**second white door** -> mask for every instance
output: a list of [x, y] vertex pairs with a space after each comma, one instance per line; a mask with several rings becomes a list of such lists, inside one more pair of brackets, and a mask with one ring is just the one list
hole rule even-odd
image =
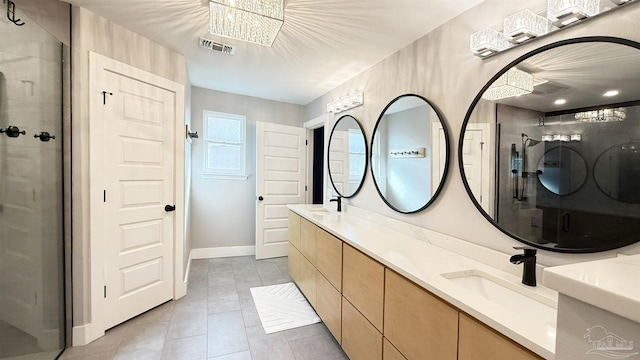
[[256, 259], [286, 256], [288, 249], [288, 213], [287, 204], [305, 203], [305, 152], [306, 132], [304, 128], [300, 128], [270, 123], [256, 122], [257, 151], [256, 182]]

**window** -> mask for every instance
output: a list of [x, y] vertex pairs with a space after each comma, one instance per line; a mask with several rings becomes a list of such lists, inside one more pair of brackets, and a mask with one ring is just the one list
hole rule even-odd
[[203, 174], [218, 177], [233, 179], [246, 179], [245, 164], [246, 117], [242, 115], [231, 114], [209, 111], [205, 110], [203, 118], [204, 138], [205, 142], [204, 169]]

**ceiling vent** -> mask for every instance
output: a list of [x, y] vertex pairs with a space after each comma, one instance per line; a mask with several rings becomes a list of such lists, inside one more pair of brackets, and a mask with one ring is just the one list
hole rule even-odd
[[206, 38], [200, 37], [199, 42], [200, 47], [213, 51], [220, 52], [230, 55], [234, 55], [236, 51], [236, 47], [231, 45], [223, 44], [215, 42]]

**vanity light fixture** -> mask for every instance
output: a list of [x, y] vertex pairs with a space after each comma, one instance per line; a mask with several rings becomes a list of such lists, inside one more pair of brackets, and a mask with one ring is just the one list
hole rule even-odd
[[230, 38], [271, 47], [284, 22], [284, 0], [211, 0], [209, 4], [210, 20], [209, 32], [214, 35]]
[[356, 92], [350, 94], [341, 96], [338, 100], [333, 101], [327, 104], [327, 112], [332, 113], [339, 113], [353, 108], [364, 104], [363, 92]]
[[576, 113], [574, 117], [577, 120], [585, 122], [590, 122], [594, 123], [601, 122], [620, 122], [625, 120], [626, 116], [626, 108], [608, 108], [606, 109], [601, 109]]
[[502, 33], [491, 28], [486, 28], [471, 35], [470, 40], [470, 50], [478, 57], [484, 58], [506, 49], [511, 45]]
[[548, 142], [553, 141], [553, 135], [542, 135], [541, 140], [544, 142]]
[[602, 95], [606, 97], [611, 97], [615, 96], [619, 94], [619, 91], [617, 90], [608, 90]]
[[557, 27], [563, 27], [588, 17], [596, 15], [599, 13], [599, 0], [548, 0], [547, 18]]
[[537, 15], [532, 10], [525, 9], [504, 19], [504, 36], [510, 41], [517, 44], [522, 43], [538, 36], [546, 34], [548, 32], [549, 22], [545, 17]]
[[545, 134], [547, 135], [542, 135], [541, 140], [544, 142], [560, 141], [563, 142], [579, 142], [583, 139], [582, 138], [581, 134], [573, 134], [569, 135], [557, 134]]
[[580, 142], [582, 139], [581, 134], [571, 134], [570, 137], [570, 141], [575, 142]]
[[527, 94], [531, 93], [533, 91], [534, 77], [530, 74], [516, 68], [511, 68], [496, 80], [491, 85], [484, 93], [481, 98], [492, 101]]

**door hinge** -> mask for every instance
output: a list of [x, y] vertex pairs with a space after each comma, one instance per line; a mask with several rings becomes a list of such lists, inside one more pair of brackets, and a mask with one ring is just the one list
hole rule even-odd
[[484, 142], [480, 142], [480, 146], [481, 150], [483, 150], [484, 144]]
[[103, 202], [106, 202], [106, 190], [103, 190]]
[[105, 299], [107, 296], [107, 289], [106, 284], [103, 289], [104, 297]]
[[308, 146], [308, 140], [305, 140], [305, 146]]
[[308, 188], [306, 184], [305, 187], [305, 191], [308, 191]]

